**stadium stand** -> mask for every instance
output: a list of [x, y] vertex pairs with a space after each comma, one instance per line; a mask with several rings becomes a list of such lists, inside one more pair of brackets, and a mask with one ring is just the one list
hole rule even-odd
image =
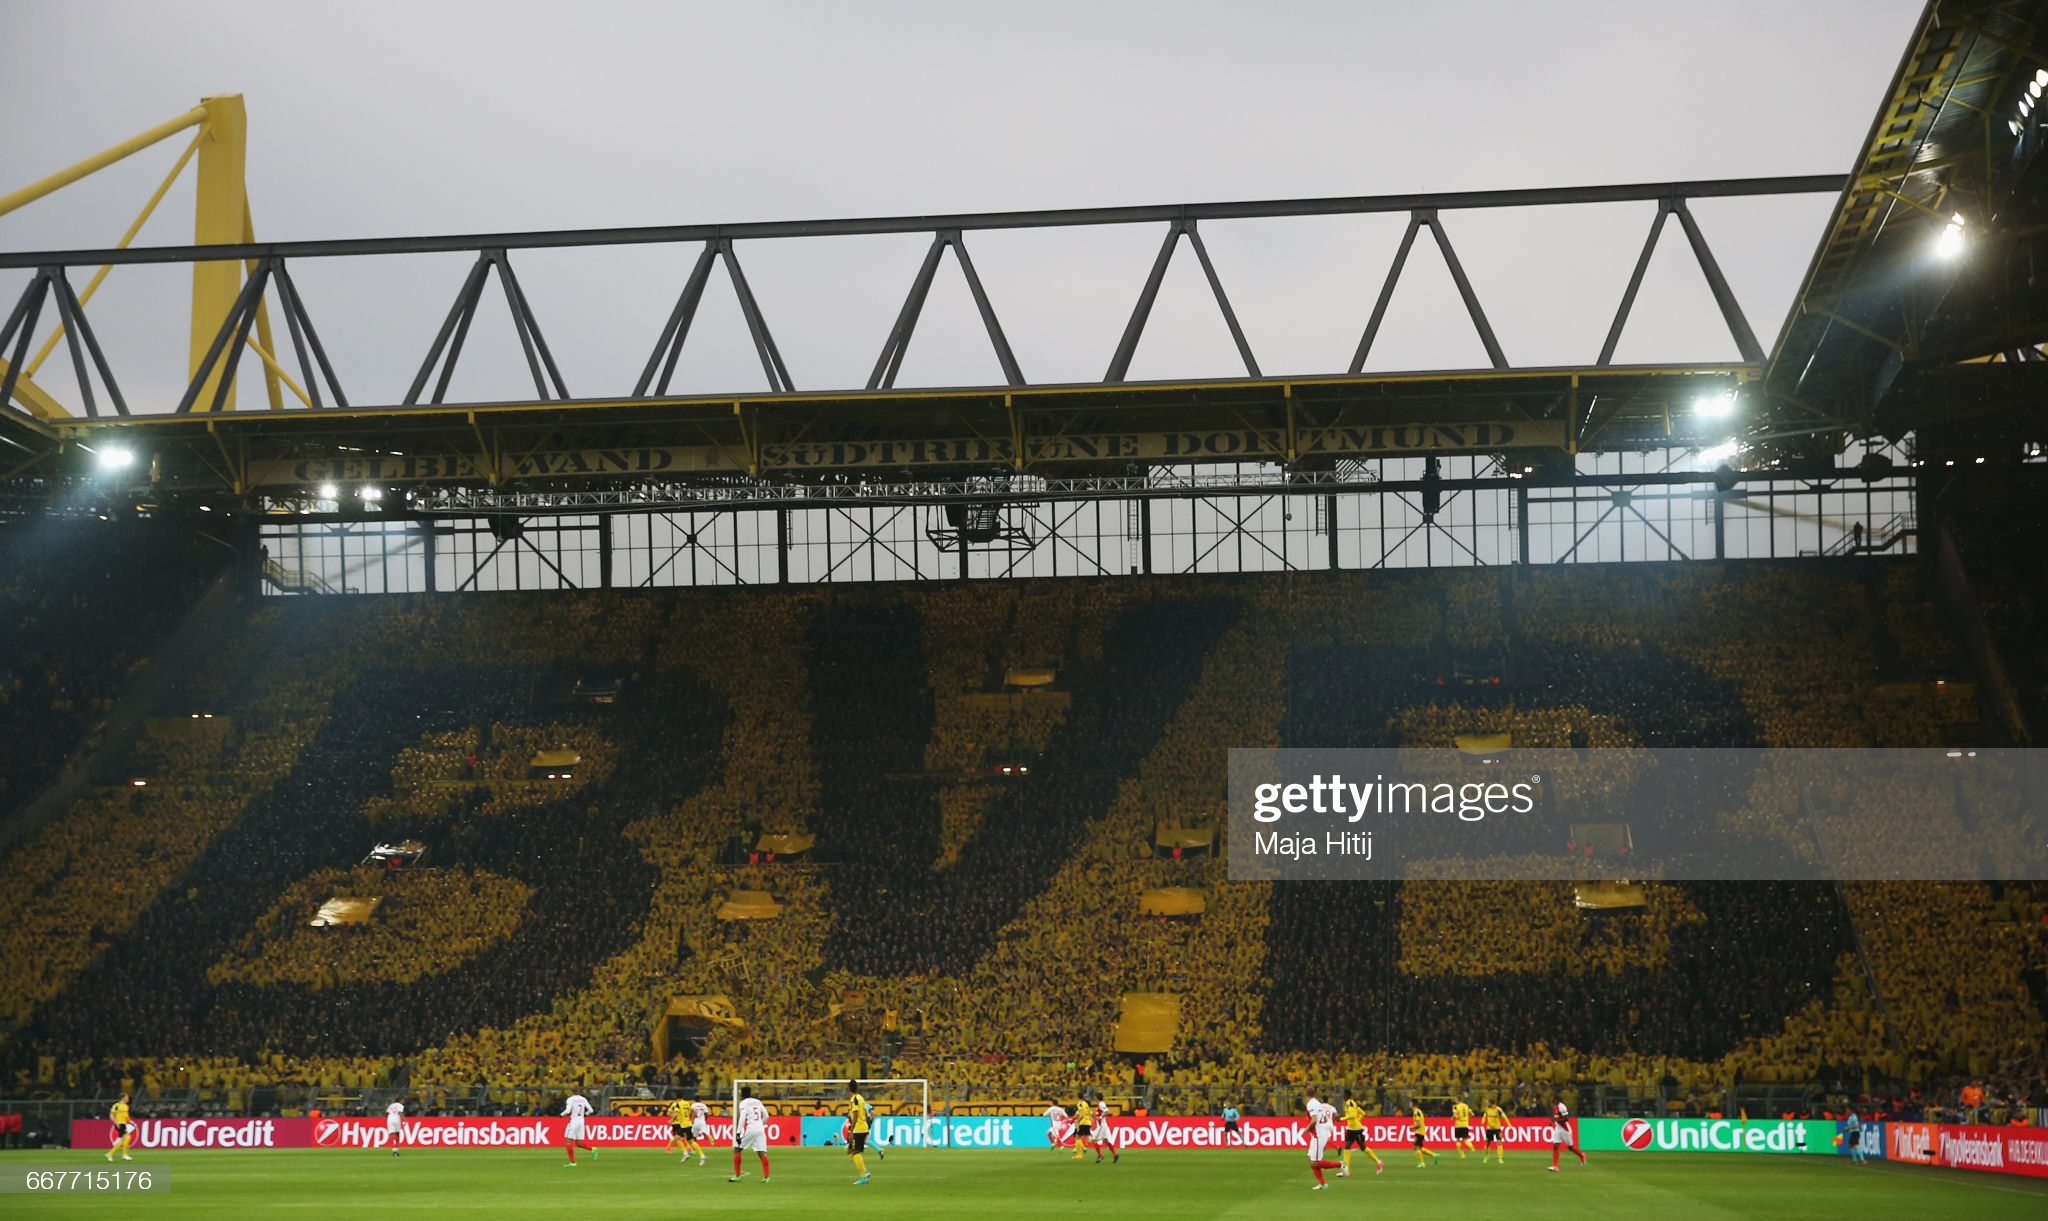
[[[967, 584], [962, 586], [265, 600], [196, 693], [228, 728], [144, 739], [148, 790], [95, 790], [0, 863], [0, 915], [31, 934], [0, 945], [1, 1065], [19, 1088], [92, 1092], [127, 1082], [183, 1106], [284, 1106], [404, 1087], [456, 1105], [532, 1109], [550, 1089], [631, 1084], [712, 1091], [736, 1076], [926, 1075], [977, 1099], [1064, 1097], [1083, 1085], [1153, 1091], [1193, 1110], [1318, 1083], [1602, 1089], [1700, 1111], [1739, 1081], [1939, 1093], [1964, 1074], [1990, 1079], [2003, 1098], [2041, 1089], [2043, 894], [2022, 885], [1692, 883], [1650, 886], [1642, 912], [1588, 917], [1557, 883], [1231, 883], [1220, 852], [1168, 848], [1159, 834], [1221, 828], [1228, 745], [1444, 745], [1459, 734], [1507, 732], [1529, 746], [1932, 744], [1984, 729], [1959, 674], [1930, 584], [1912, 560]], [[649, 1036], [672, 997], [730, 996], [742, 1024], [694, 1029], [656, 1063]], [[1181, 1015], [1169, 1047], [1120, 1047], [1120, 1002], [1130, 993], [1173, 995]], [[363, 928], [309, 928], [314, 909], [334, 896], [381, 900]], [[1157, 887], [1199, 891], [1199, 914], [1141, 916], [1139, 895]], [[422, 860], [394, 873], [361, 868], [374, 842], [422, 842]], [[773, 919], [719, 919], [724, 899], [745, 890], [773, 897]], [[816, 837], [798, 858], [768, 859], [761, 836]], [[615, 704], [577, 698], [578, 679], [620, 680]], [[535, 774], [537, 751], [576, 756], [569, 779]], [[1049, 689], [1021, 692], [1003, 680], [1022, 668], [1053, 670]]]
[[7, 750], [0, 752], [0, 814], [33, 798], [70, 760], [91, 747], [101, 722], [147, 659], [226, 564], [226, 550], [180, 531], [144, 523], [112, 524], [97, 520], [21, 523], [0, 527], [0, 713], [8, 728]]

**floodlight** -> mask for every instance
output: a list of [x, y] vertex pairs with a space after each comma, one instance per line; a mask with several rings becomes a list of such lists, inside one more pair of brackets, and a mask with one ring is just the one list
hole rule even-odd
[[1723, 393], [1702, 398], [1695, 403], [1695, 412], [1703, 418], [1714, 419], [1724, 418], [1734, 411], [1735, 401], [1733, 393]]
[[1964, 220], [1960, 214], [1955, 214], [1952, 220], [1944, 229], [1937, 239], [1935, 245], [1935, 253], [1942, 259], [1953, 259], [1962, 253], [1965, 245], [1964, 234]]
[[361, 499], [366, 502], [374, 502], [380, 500], [382, 496], [382, 489], [374, 486], [366, 486], [361, 488], [359, 494]]
[[318, 490], [319, 499], [333, 500], [338, 498], [338, 488], [332, 483], [321, 484]]
[[1701, 461], [1712, 464], [1727, 461], [1735, 457], [1739, 451], [1739, 445], [1733, 438], [1720, 444], [1701, 451], [1699, 457]]
[[97, 451], [98, 464], [103, 468], [113, 470], [129, 467], [134, 463], [135, 457], [133, 451], [123, 447], [109, 447]]

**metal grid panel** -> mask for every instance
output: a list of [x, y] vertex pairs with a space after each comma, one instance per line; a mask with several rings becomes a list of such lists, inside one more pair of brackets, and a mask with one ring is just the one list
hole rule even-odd
[[[1649, 482], [1697, 455], [1664, 452], [1581, 455], [1579, 474], [1647, 478], [1641, 485], [1449, 487], [1426, 515], [1425, 459], [1392, 459], [1371, 464], [1339, 493], [1272, 489], [1171, 499], [1057, 499], [1000, 506], [995, 537], [967, 548], [965, 579], [1477, 566], [1644, 562], [1914, 553], [1914, 490], [1909, 467], [1884, 480], [1772, 481], [1729, 488]], [[855, 501], [812, 508], [683, 509], [527, 518], [458, 518], [419, 522], [282, 523], [263, 526], [267, 593], [276, 594], [387, 593], [962, 580], [959, 525], [937, 504], [863, 504]], [[1506, 475], [1494, 458], [1443, 458], [1437, 470], [1449, 482]], [[1187, 477], [1187, 471], [1162, 471], [1159, 486]], [[1356, 489], [1369, 478], [1389, 486], [1376, 492]], [[1248, 465], [1232, 477], [1258, 476]]]

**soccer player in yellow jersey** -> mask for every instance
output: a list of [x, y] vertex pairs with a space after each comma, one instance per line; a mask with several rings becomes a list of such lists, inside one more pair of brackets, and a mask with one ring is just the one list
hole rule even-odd
[[686, 1137], [685, 1121], [687, 1112], [685, 1103], [679, 1099], [670, 1103], [663, 1111], [669, 1122], [671, 1134], [664, 1150], [666, 1152], [683, 1148]]
[[1496, 1164], [1504, 1164], [1505, 1136], [1505, 1111], [1494, 1102], [1488, 1102], [1482, 1113], [1482, 1121], [1485, 1133], [1486, 1150], [1496, 1153]]
[[1086, 1152], [1093, 1125], [1093, 1109], [1084, 1096], [1076, 1102], [1075, 1113], [1074, 1146], [1076, 1150], [1073, 1160], [1081, 1160]]
[[1461, 1098], [1455, 1102], [1452, 1109], [1454, 1145], [1462, 1161], [1465, 1157], [1467, 1152], [1475, 1147], [1471, 1139], [1471, 1118], [1473, 1114], [1472, 1108]]
[[854, 1185], [866, 1184], [870, 1179], [864, 1156], [870, 1125], [868, 1109], [865, 1099], [857, 1092], [857, 1082], [849, 1081], [847, 1085], [849, 1096], [847, 1108], [847, 1129], [848, 1151], [859, 1173]]
[[110, 1110], [109, 1116], [116, 1136], [116, 1141], [105, 1157], [111, 1162], [117, 1152], [123, 1160], [133, 1160], [128, 1151], [132, 1144], [134, 1125], [131, 1118], [129, 1095], [123, 1094]]
[[1375, 1161], [1376, 1174], [1384, 1171], [1384, 1163], [1366, 1143], [1364, 1137], [1364, 1111], [1355, 1098], [1346, 1096], [1343, 1108], [1344, 1131], [1342, 1155], [1342, 1167], [1339, 1172], [1339, 1177], [1349, 1177], [1351, 1153], [1353, 1148], [1361, 1149]]
[[1422, 1169], [1425, 1165], [1425, 1157], [1429, 1159], [1429, 1164], [1434, 1164], [1440, 1156], [1426, 1147], [1427, 1134], [1426, 1115], [1418, 1104], [1412, 1108], [1411, 1122], [1413, 1142], [1416, 1154], [1416, 1167]]

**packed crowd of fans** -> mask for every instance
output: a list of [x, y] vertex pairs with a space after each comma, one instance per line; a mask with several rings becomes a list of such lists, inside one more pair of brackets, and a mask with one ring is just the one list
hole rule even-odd
[[1946, 522], [1958, 546], [1983, 622], [2009, 680], [2021, 712], [2036, 739], [2048, 731], [2048, 649], [2043, 648], [2044, 633], [2048, 633], [2048, 570], [2032, 559], [2039, 547], [2034, 527], [2048, 511], [2048, 468], [2037, 463], [2001, 469], [2002, 484], [1987, 483], [1948, 513]]
[[[1702, 1095], [1731, 1079], [1800, 1081], [1853, 1072], [1920, 1081], [2000, 1070], [2042, 1042], [2043, 1014], [2024, 973], [2044, 959], [2039, 893], [1965, 884], [1814, 884], [1652, 884], [1642, 910], [1587, 916], [1564, 883], [1231, 883], [1222, 851], [1227, 747], [1448, 745], [1460, 733], [1507, 733], [1524, 747], [1931, 744], [1969, 711], [1945, 696], [1876, 698], [1941, 641], [1894, 638], [1919, 584], [1760, 564], [1516, 574], [1346, 574], [1314, 579], [993, 582], [956, 587], [416, 598], [263, 607], [204, 697], [233, 725], [217, 748], [160, 742], [150, 796], [96, 793], [0, 864], [0, 914], [37, 933], [0, 946], [0, 1002], [22, 1025], [0, 1048], [21, 1084], [43, 1056], [99, 1058], [67, 1075], [161, 1083], [192, 1069], [223, 1090], [290, 1083], [537, 1086], [839, 1074], [888, 1054], [894, 1070], [999, 1095], [1059, 1096], [1084, 1083], [1212, 1088], [1405, 1081], [1644, 1086]], [[698, 1031], [658, 1064], [648, 1038], [674, 997], [728, 997], [744, 1024]], [[1181, 1008], [1171, 1047], [1118, 1047], [1127, 993], [1171, 993]], [[371, 842], [409, 837], [429, 844], [428, 869], [408, 877], [356, 871]], [[307, 928], [325, 898], [358, 894], [387, 900], [363, 929]], [[1141, 917], [1140, 894], [1158, 886], [1200, 890], [1200, 915]], [[720, 919], [720, 904], [737, 891], [772, 895], [774, 919]], [[528, 760], [554, 748], [581, 755], [571, 779], [536, 780]], [[1216, 830], [1216, 851], [1170, 852], [1159, 828]], [[1015, 667], [1052, 667], [1053, 695], [1005, 692]], [[762, 835], [816, 837], [796, 859], [767, 860]], [[616, 705], [578, 700], [577, 678], [620, 679]]]
[[94, 743], [99, 726], [139, 670], [225, 565], [227, 551], [170, 524], [147, 521], [109, 522], [95, 518], [79, 521], [29, 521], [0, 525], [0, 714], [8, 728], [7, 750], [0, 751], [0, 814], [32, 800], [69, 762]]

